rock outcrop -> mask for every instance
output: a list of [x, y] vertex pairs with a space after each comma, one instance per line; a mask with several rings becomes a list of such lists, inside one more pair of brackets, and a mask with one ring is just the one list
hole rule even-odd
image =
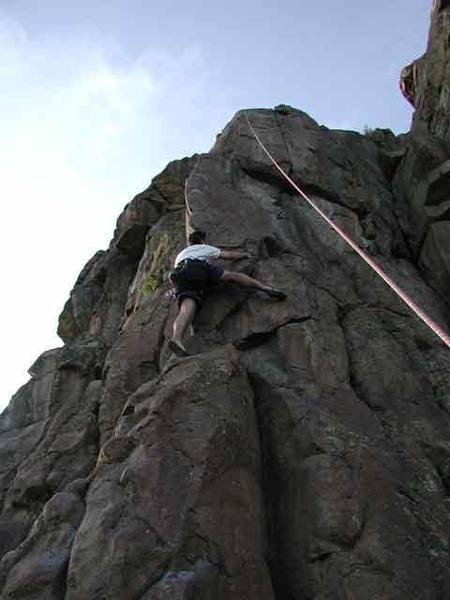
[[450, 3], [446, 0], [434, 0], [427, 53], [403, 71], [406, 78], [404, 85], [416, 110], [408, 143], [408, 150], [394, 180], [394, 189], [397, 200], [397, 215], [406, 239], [421, 273], [430, 286], [449, 304], [450, 284], [450, 80]]
[[[30, 369], [31, 380], [17, 392], [0, 418], [0, 587], [2, 599], [131, 600], [331, 600], [342, 599], [443, 600], [450, 597], [449, 558], [450, 506], [450, 352], [279, 177], [251, 135], [241, 112], [236, 114], [208, 154], [172, 162], [121, 214], [109, 250], [97, 253], [81, 272], [61, 316], [58, 331], [66, 345], [44, 353]], [[438, 321], [449, 330], [450, 183], [448, 178], [450, 117], [447, 3], [442, 1], [434, 7], [429, 46], [413, 98], [417, 108], [411, 133], [398, 138], [384, 129], [365, 134], [327, 129], [299, 110], [285, 106], [247, 111], [253, 126], [288, 173]], [[280, 303], [252, 292], [218, 286], [209, 294], [187, 345], [193, 356], [181, 359], [169, 354], [166, 339], [176, 312], [165, 276], [185, 240], [186, 227], [205, 228], [212, 243], [226, 248], [243, 247], [253, 256], [231, 266], [287, 290], [288, 301]], [[437, 76], [437, 52], [444, 63]]]

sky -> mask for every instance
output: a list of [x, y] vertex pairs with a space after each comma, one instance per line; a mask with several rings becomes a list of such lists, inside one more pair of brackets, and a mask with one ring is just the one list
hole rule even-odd
[[82, 267], [97, 250], [107, 248], [121, 210], [171, 160], [210, 150], [217, 134], [240, 108], [274, 107], [282, 102], [306, 111], [320, 123], [332, 128], [362, 130], [366, 127], [388, 127], [398, 134], [409, 129], [412, 111], [397, 89], [400, 69], [423, 53], [426, 47], [431, 0], [321, 1], [285, 0], [280, 5], [272, 0], [189, 0], [67, 0], [0, 0], [0, 173], [2, 220], [0, 243], [2, 339], [2, 371], [0, 379], [0, 409], [6, 405], [14, 392], [28, 380], [27, 370], [43, 351], [63, 345], [56, 334], [58, 316]]

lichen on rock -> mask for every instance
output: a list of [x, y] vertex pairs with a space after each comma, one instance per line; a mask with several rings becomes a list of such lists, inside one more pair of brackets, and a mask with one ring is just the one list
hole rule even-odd
[[154, 292], [160, 287], [164, 280], [168, 269], [167, 260], [170, 254], [171, 249], [168, 234], [164, 233], [157, 242], [154, 242], [152, 255], [150, 263], [141, 284], [141, 290], [144, 296]]

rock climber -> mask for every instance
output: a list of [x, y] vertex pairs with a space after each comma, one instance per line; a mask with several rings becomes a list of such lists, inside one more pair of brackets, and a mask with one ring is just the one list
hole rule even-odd
[[196, 312], [201, 307], [205, 290], [209, 285], [221, 282], [234, 283], [246, 288], [260, 290], [272, 298], [284, 300], [288, 297], [286, 293], [263, 283], [243, 273], [225, 270], [221, 264], [216, 262], [219, 258], [236, 260], [252, 257], [249, 253], [238, 250], [223, 250], [207, 244], [206, 233], [197, 229], [190, 234], [188, 239], [189, 245], [180, 252], [175, 259], [174, 268], [170, 273], [169, 278], [173, 286], [179, 307], [179, 313], [173, 324], [173, 335], [169, 342], [169, 347], [176, 356], [188, 356], [189, 354], [183, 344], [183, 336], [192, 323]]

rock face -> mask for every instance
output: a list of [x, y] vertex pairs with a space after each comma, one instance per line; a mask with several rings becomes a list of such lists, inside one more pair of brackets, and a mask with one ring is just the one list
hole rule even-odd
[[[109, 250], [97, 253], [81, 272], [58, 323], [64, 347], [44, 353], [30, 369], [31, 381], [19, 390], [0, 418], [0, 586], [2, 599], [107, 600], [327, 600], [346, 599], [443, 600], [450, 597], [449, 560], [450, 504], [450, 352], [278, 176], [250, 133], [242, 113], [238, 113], [220, 135], [210, 153], [171, 163], [121, 214]], [[414, 96], [417, 108], [411, 134], [397, 138], [383, 129], [364, 135], [321, 127], [303, 112], [285, 106], [247, 111], [251, 122], [274, 155], [296, 181], [438, 321], [449, 330], [450, 257], [448, 54], [444, 55], [443, 80], [436, 75], [436, 53], [447, 47], [448, 3], [438, 1], [433, 12], [430, 42]], [[280, 303], [252, 292], [218, 286], [207, 298], [188, 344], [192, 356], [181, 360], [169, 354], [165, 340], [176, 312], [164, 277], [185, 240], [186, 226], [207, 229], [211, 243], [227, 248], [244, 247], [254, 256], [231, 266], [288, 291], [288, 301]]]
[[398, 201], [396, 213], [408, 244], [421, 273], [430, 286], [449, 304], [450, 282], [450, 83], [450, 3], [446, 0], [434, 0], [429, 40], [426, 54], [404, 70], [403, 88], [416, 109], [407, 146], [407, 152], [394, 180], [394, 191]]

